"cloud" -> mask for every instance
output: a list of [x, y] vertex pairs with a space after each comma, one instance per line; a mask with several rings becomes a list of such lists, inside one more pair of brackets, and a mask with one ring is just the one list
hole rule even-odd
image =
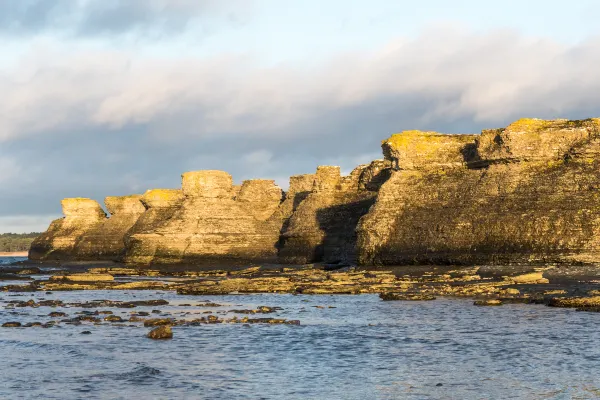
[[224, 169], [238, 181], [252, 177], [274, 179], [281, 184], [289, 175], [313, 172], [319, 164], [338, 164], [345, 172], [371, 158], [378, 158], [380, 141], [395, 132], [407, 129], [435, 130], [452, 133], [475, 133], [484, 128], [501, 127], [521, 117], [558, 118], [583, 118], [600, 115], [600, 76], [596, 70], [600, 60], [600, 39], [592, 38], [577, 44], [568, 45], [542, 38], [527, 37], [511, 31], [495, 31], [484, 34], [445, 28], [427, 31], [413, 39], [401, 38], [376, 51], [333, 55], [327, 63], [308, 69], [283, 64], [266, 68], [248, 55], [229, 54], [211, 58], [153, 58], [116, 51], [76, 50], [59, 44], [33, 46], [14, 68], [0, 68], [0, 146], [4, 155], [17, 162], [19, 174], [28, 178], [26, 183], [11, 180], [0, 193], [0, 215], [56, 215], [61, 197], [82, 196], [102, 200], [104, 196], [140, 192], [153, 187], [179, 187], [181, 172], [196, 169]]
[[156, 36], [184, 31], [190, 22], [206, 16], [222, 13], [226, 15], [239, 7], [243, 7], [242, 2], [233, 1], [229, 3], [226, 13], [219, 0], [55, 0], [18, 0], [18, 1], [0, 1], [0, 33], [11, 35], [35, 34], [45, 32], [60, 32], [68, 35], [85, 36], [93, 36], [104, 35], [111, 36], [127, 34], [133, 32]]

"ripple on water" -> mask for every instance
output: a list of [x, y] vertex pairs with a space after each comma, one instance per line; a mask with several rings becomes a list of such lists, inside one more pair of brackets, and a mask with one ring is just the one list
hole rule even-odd
[[[263, 325], [212, 325], [174, 327], [174, 340], [157, 342], [146, 339], [147, 328], [84, 325], [49, 328], [5, 329], [0, 330], [0, 357], [3, 361], [3, 373], [0, 377], [0, 398], [224, 398], [350, 399], [427, 398], [598, 398], [600, 391], [596, 373], [600, 360], [598, 321], [600, 314], [575, 312], [530, 305], [508, 305], [492, 309], [473, 306], [471, 300], [438, 299], [432, 302], [382, 302], [375, 296], [240, 295], [209, 297], [210, 302], [224, 304], [213, 312], [239, 307], [254, 308], [260, 305], [283, 307], [276, 315], [303, 321], [301, 326]], [[172, 304], [159, 307], [164, 313], [182, 312], [181, 297], [169, 292], [118, 292], [92, 291], [61, 293], [53, 296], [67, 302], [80, 302], [103, 298], [114, 300], [137, 300], [163, 297]], [[33, 321], [48, 310], [23, 308], [28, 317], [0, 312], [0, 323], [13, 319]], [[198, 304], [208, 299], [201, 297], [185, 297], [185, 303]], [[57, 309], [72, 315], [80, 308]], [[16, 298], [0, 293], [0, 300], [5, 301]], [[43, 292], [22, 298], [42, 298]], [[191, 307], [189, 311], [204, 311], [208, 309]], [[92, 335], [80, 335], [82, 330], [90, 330]]]

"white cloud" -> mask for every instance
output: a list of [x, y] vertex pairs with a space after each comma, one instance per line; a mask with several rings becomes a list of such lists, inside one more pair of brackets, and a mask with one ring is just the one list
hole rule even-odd
[[114, 130], [133, 125], [151, 125], [160, 130], [156, 135], [212, 136], [240, 132], [252, 136], [286, 135], [289, 127], [324, 111], [358, 106], [370, 101], [398, 96], [411, 96], [428, 101], [428, 108], [419, 116], [424, 123], [438, 119], [470, 117], [476, 120], [494, 122], [518, 115], [565, 115], [578, 110], [600, 110], [592, 105], [600, 100], [600, 77], [596, 70], [600, 56], [600, 40], [591, 40], [577, 45], [569, 46], [547, 40], [523, 37], [513, 32], [498, 31], [482, 35], [453, 30], [428, 31], [413, 40], [399, 40], [374, 53], [339, 56], [318, 70], [299, 70], [290, 65], [266, 69], [257, 66], [250, 57], [232, 55], [208, 60], [188, 57], [167, 60], [136, 57], [125, 53], [104, 51], [68, 53], [68, 48], [46, 48], [42, 55], [35, 55], [37, 48], [23, 58], [19, 69], [29, 70], [28, 77], [17, 71], [4, 71], [0, 78], [2, 123], [0, 141], [59, 130], [80, 130], [92, 127]]

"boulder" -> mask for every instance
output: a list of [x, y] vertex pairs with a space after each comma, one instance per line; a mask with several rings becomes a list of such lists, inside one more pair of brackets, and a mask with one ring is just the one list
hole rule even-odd
[[157, 340], [162, 339], [172, 339], [173, 337], [172, 329], [170, 326], [166, 325], [164, 326], [160, 326], [150, 331], [147, 336], [148, 338]]

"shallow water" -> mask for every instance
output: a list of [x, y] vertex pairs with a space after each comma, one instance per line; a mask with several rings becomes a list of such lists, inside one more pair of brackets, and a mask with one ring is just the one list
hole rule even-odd
[[[232, 308], [254, 308], [260, 305], [283, 307], [274, 316], [289, 319], [300, 319], [302, 326], [225, 324], [174, 327], [174, 340], [152, 341], [144, 337], [150, 328], [101, 325], [62, 326], [51, 328], [0, 328], [0, 359], [4, 362], [0, 379], [0, 398], [79, 398], [92, 399], [205, 398], [240, 399], [244, 398], [329, 399], [462, 399], [517, 398], [538, 399], [599, 398], [600, 334], [597, 328], [600, 314], [530, 305], [507, 305], [500, 307], [474, 307], [471, 300], [441, 299], [429, 302], [383, 302], [375, 295], [348, 296], [338, 295], [311, 296], [296, 295], [179, 296], [171, 292], [139, 291], [88, 291], [23, 294], [0, 293], [0, 321], [48, 321], [48, 312], [61, 310], [73, 315], [79, 308], [2, 308], [7, 301], [46, 298], [74, 302], [102, 299], [118, 300], [167, 299], [170, 305], [129, 309], [107, 308], [124, 317], [133, 311], [149, 311], [154, 308], [181, 318], [185, 312], [222, 311]], [[182, 307], [182, 303], [196, 304], [206, 300], [226, 305], [214, 308]], [[83, 330], [92, 330], [92, 335], [80, 335]]]

